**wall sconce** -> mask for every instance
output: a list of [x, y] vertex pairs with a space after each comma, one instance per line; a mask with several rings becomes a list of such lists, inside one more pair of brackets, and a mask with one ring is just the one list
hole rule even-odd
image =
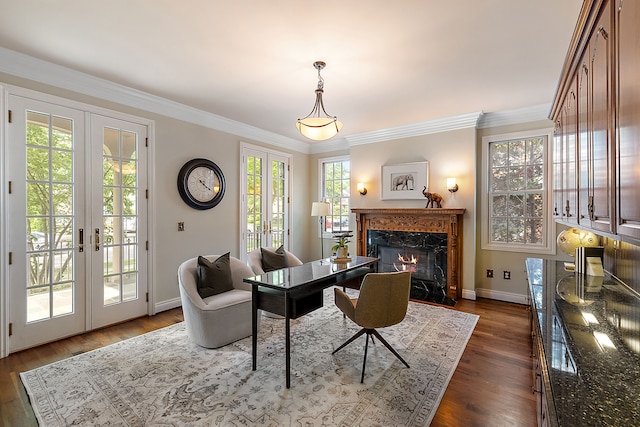
[[453, 193], [457, 192], [459, 188], [456, 182], [456, 178], [454, 177], [452, 178], [447, 178], [447, 188], [449, 192]]
[[358, 184], [357, 182], [357, 191], [363, 196], [367, 194], [367, 190], [364, 183], [359, 182]]

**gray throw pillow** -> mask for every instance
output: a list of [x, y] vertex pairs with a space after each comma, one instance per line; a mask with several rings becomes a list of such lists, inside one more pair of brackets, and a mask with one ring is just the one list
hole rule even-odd
[[202, 298], [206, 298], [210, 296], [225, 292], [233, 289], [233, 283], [230, 265], [230, 253], [226, 253], [212, 262], [206, 258], [201, 256], [198, 257], [197, 274], [198, 279], [197, 286], [198, 292]]
[[283, 246], [280, 246], [275, 252], [262, 248], [261, 249], [262, 263], [262, 267], [265, 273], [271, 271], [289, 267], [288, 259]]

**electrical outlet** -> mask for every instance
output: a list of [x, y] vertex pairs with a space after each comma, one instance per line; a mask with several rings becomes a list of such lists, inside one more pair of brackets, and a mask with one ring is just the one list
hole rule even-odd
[[494, 277], [494, 273], [492, 269], [487, 269], [486, 272], [487, 270], [486, 277], [488, 278], [492, 278]]
[[510, 271], [503, 271], [503, 276], [505, 280], [510, 280], [511, 276], [511, 275]]
[[184, 231], [184, 222], [178, 222], [178, 231]]

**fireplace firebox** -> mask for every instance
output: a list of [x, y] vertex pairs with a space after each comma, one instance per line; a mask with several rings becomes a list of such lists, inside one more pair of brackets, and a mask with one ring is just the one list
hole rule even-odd
[[357, 255], [375, 256], [379, 258], [378, 271], [393, 271], [408, 270], [412, 271], [411, 299], [453, 305], [461, 296], [462, 289], [461, 280], [462, 219], [465, 209], [433, 208], [416, 209], [412, 208], [380, 209], [351, 209], [356, 214], [357, 230]]
[[447, 234], [440, 233], [411, 232], [387, 230], [369, 230], [367, 234], [367, 256], [379, 257], [378, 272], [405, 271], [411, 271], [412, 284], [410, 298], [423, 301], [435, 302], [454, 306], [455, 301], [447, 296]]

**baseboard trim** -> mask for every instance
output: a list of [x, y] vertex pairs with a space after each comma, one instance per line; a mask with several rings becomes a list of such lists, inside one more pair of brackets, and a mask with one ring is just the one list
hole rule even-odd
[[525, 295], [518, 294], [482, 288], [476, 288], [475, 293], [477, 297], [486, 298], [519, 304], [528, 305], [529, 303], [527, 296]]
[[154, 307], [155, 309], [154, 311], [157, 315], [157, 313], [175, 308], [179, 307], [183, 304], [181, 304], [181, 299], [178, 297], [176, 298], [156, 303]]
[[475, 289], [473, 290], [462, 289], [462, 298], [465, 299], [472, 300], [476, 300], [476, 293]]

